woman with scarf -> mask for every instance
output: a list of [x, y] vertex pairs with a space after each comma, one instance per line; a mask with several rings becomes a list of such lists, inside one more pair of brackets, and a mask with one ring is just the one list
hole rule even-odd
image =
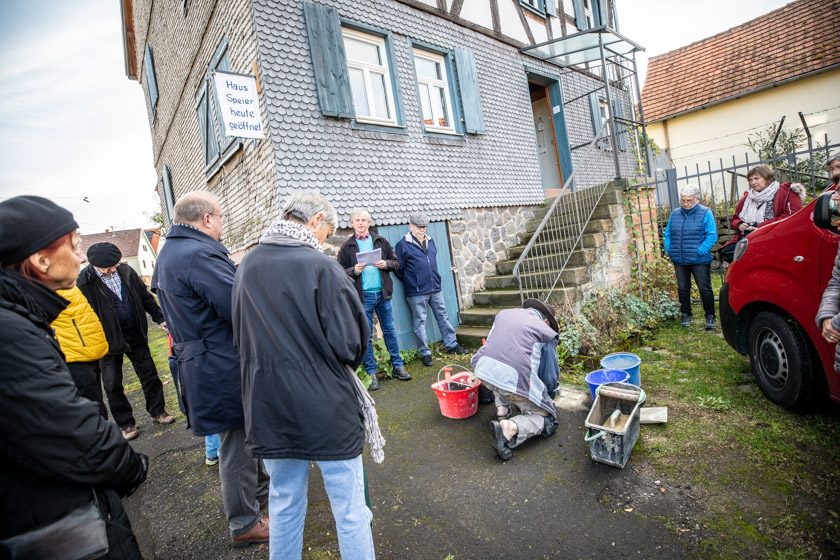
[[55, 291], [73, 289], [83, 260], [78, 226], [71, 213], [46, 199], [34, 196], [17, 196], [0, 203], [0, 411], [0, 558], [29, 558], [75, 560], [83, 558], [141, 558], [140, 551], [120, 499], [134, 491], [147, 476], [148, 458], [133, 451], [116, 425], [107, 421], [100, 413], [99, 403], [81, 397], [50, 325], [69, 303]]
[[773, 169], [769, 165], [761, 164], [751, 169], [747, 176], [750, 188], [742, 197], [737, 204], [730, 222], [735, 234], [729, 242], [720, 248], [719, 253], [724, 260], [731, 263], [735, 245], [742, 237], [763, 226], [792, 215], [802, 208], [805, 191], [804, 187], [798, 183], [786, 183], [780, 184], [776, 181]]

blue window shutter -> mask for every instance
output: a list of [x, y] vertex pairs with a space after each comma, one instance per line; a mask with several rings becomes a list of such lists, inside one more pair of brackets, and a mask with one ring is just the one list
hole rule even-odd
[[[616, 130], [616, 144], [621, 151], [626, 151], [628, 144], [628, 132], [626, 124], [614, 121]], [[614, 119], [617, 118], [624, 118], [624, 111], [623, 104], [618, 100], [612, 100], [612, 110]]]
[[595, 26], [609, 25], [608, 17], [607, 0], [593, 0], [593, 17], [595, 21]]
[[589, 93], [589, 100], [591, 112], [591, 119], [593, 130], [593, 134], [598, 135], [601, 124], [600, 106], [599, 99], [597, 93]]
[[462, 104], [465, 132], [475, 134], [481, 134], [485, 132], [478, 79], [474, 56], [471, 51], [459, 48], [454, 51]]
[[583, 0], [573, 0], [573, 5], [575, 17], [576, 26], [580, 30], [584, 30], [589, 28], [586, 21]]
[[331, 7], [305, 0], [303, 4], [309, 44], [320, 108], [323, 115], [327, 116], [351, 118], [355, 116], [342, 34], [337, 10]]
[[[226, 135], [219, 102], [214, 80], [209, 79], [209, 87], [213, 94], [214, 102], [214, 109], [216, 116], [216, 122], [220, 135], [220, 151], [224, 152], [227, 148], [235, 139], [235, 137], [230, 137]], [[224, 54], [215, 61], [215, 64], [212, 70], [224, 71], [229, 71], [229, 60], [227, 50], [226, 40], [218, 49]]]
[[205, 160], [205, 166], [210, 165], [219, 154], [219, 147], [213, 127], [213, 121], [209, 113], [209, 108], [207, 100], [207, 85], [205, 81], [205, 85], [199, 95], [199, 100], [197, 106], [197, 113], [204, 152]]
[[162, 176], [162, 182], [163, 188], [162, 197], [163, 206], [167, 220], [167, 225], [171, 226], [174, 216], [174, 193], [172, 188], [171, 173], [168, 165], [164, 165]]
[[[573, 165], [566, 121], [565, 116], [565, 105], [561, 88], [559, 82], [554, 81], [548, 88], [549, 99], [552, 109], [552, 118], [556, 144], [562, 172], [563, 180], [567, 180], [573, 171]], [[554, 107], [559, 107], [559, 111], [555, 112]]]
[[156, 113], [156, 105], [158, 98], [158, 90], [156, 82], [156, 78], [153, 61], [153, 57], [151, 47], [147, 45], [145, 53], [145, 66], [147, 86], [148, 87], [150, 104], [153, 115]]
[[556, 16], [557, 12], [557, 7], [556, 0], [544, 0], [544, 8], [547, 15], [552, 16]]

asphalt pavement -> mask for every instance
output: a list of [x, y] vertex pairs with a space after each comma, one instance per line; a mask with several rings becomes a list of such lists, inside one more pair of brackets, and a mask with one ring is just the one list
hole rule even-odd
[[[430, 385], [436, 379], [437, 367], [424, 368], [417, 360], [408, 369], [416, 378], [407, 382], [386, 379], [374, 396], [386, 444], [384, 464], [374, 464], [365, 451], [365, 461], [374, 521], [374, 538], [378, 559], [412, 560], [525, 559], [561, 558], [622, 559], [628, 558], [665, 559], [693, 557], [693, 541], [678, 528], [689, 522], [690, 488], [671, 486], [664, 475], [654, 472], [642, 458], [633, 457], [623, 470], [591, 461], [583, 438], [586, 412], [559, 410], [559, 430], [550, 438], [534, 438], [515, 450], [511, 461], [501, 462], [492, 448], [489, 425], [496, 412], [492, 405], [482, 405], [475, 416], [461, 420], [443, 418]], [[232, 550], [228, 545], [227, 524], [222, 510], [217, 468], [203, 464], [203, 439], [191, 435], [182, 416], [173, 426], [153, 425], [143, 411], [142, 402], [135, 402], [135, 412], [143, 434], [131, 445], [151, 457], [152, 469], [147, 482], [125, 502], [144, 555], [151, 559], [268, 558], [266, 545]], [[303, 558], [339, 558], [333, 519], [316, 465], [312, 468]], [[642, 439], [645, 431], [657, 428], [642, 425]]]

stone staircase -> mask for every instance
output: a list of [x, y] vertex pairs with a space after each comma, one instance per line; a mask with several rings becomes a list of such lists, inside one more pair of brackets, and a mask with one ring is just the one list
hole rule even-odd
[[[525, 232], [519, 235], [519, 244], [507, 250], [508, 259], [496, 263], [496, 274], [485, 279], [485, 290], [473, 294], [474, 306], [460, 311], [460, 325], [457, 331], [459, 342], [467, 347], [479, 347], [487, 336], [497, 313], [502, 309], [519, 307], [521, 303], [520, 291], [512, 274], [515, 265], [546, 213], [550, 203], [537, 210], [534, 219], [527, 222]], [[622, 193], [614, 188], [608, 188], [601, 198], [584, 230], [580, 243], [571, 255], [558, 283], [551, 298], [559, 315], [562, 311], [557, 303], [567, 302], [573, 307], [580, 303], [591, 286], [591, 272], [600, 254], [606, 251], [610, 235], [614, 231], [616, 219], [621, 215]], [[538, 273], [530, 283], [549, 288], [554, 282], [559, 264], [559, 257], [546, 256], [535, 260], [532, 266], [545, 273]], [[549, 229], [552, 239], [561, 240], [575, 238], [580, 226], [574, 222], [571, 226]]]

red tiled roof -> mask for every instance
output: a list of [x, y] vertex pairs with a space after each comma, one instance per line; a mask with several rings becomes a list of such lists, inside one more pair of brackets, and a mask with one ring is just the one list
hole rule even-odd
[[85, 254], [91, 245], [102, 242], [108, 242], [114, 244], [120, 249], [123, 259], [138, 255], [140, 241], [141, 229], [136, 229], [122, 230], [100, 233], [82, 235], [82, 249]]
[[836, 29], [840, 8], [840, 0], [797, 0], [753, 20], [713, 36], [650, 59], [642, 100], [646, 121], [651, 122], [663, 120], [677, 114], [699, 109], [707, 105], [743, 95], [796, 77], [823, 71], [840, 64], [840, 34]]

